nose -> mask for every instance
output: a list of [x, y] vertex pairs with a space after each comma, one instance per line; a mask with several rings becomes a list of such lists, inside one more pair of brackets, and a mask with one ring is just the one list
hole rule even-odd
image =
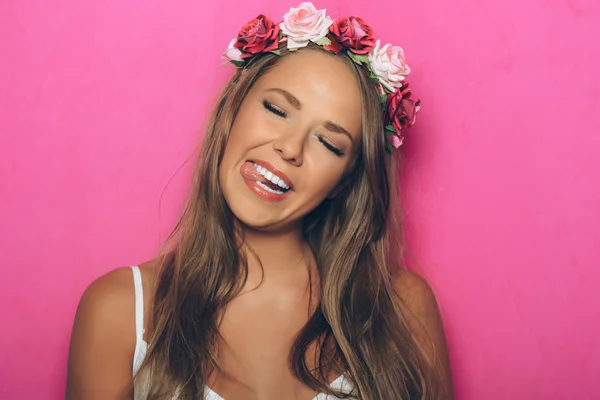
[[306, 136], [305, 134], [299, 130], [294, 130], [296, 131], [288, 132], [283, 134], [273, 142], [273, 147], [276, 153], [284, 160], [296, 166], [302, 165], [303, 159], [303, 154]]

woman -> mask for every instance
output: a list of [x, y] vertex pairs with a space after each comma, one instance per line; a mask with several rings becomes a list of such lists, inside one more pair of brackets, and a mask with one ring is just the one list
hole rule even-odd
[[425, 280], [402, 267], [399, 209], [397, 201], [397, 150], [402, 141], [402, 131], [413, 123], [420, 104], [412, 100], [405, 78], [409, 72], [400, 47], [382, 46], [374, 37], [371, 27], [358, 17], [331, 19], [308, 2], [286, 13], [280, 25], [261, 14], [242, 28], [224, 56], [239, 68], [225, 87], [210, 120], [183, 215], [159, 257], [138, 267], [117, 269], [96, 280], [83, 294], [75, 320], [70, 351], [67, 390], [68, 399], [299, 399], [452, 399], [452, 387], [446, 345], [435, 298]]

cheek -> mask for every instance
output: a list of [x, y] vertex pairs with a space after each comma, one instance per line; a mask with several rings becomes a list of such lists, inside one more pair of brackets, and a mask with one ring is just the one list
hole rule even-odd
[[248, 137], [243, 132], [248, 130], [242, 127], [246, 126], [243, 116], [238, 114], [238, 116], [232, 125], [232, 127], [228, 139], [227, 148], [235, 149], [236, 148], [242, 147], [243, 143]]
[[314, 169], [310, 174], [306, 174], [307, 178], [307, 194], [318, 202], [325, 199], [330, 193], [336, 189], [341, 181], [343, 175], [344, 169], [337, 165], [328, 164]]
[[248, 148], [252, 147], [252, 141], [255, 136], [255, 125], [250, 117], [249, 113], [242, 106], [239, 111], [230, 130], [224, 154], [223, 163], [227, 163], [232, 162], [243, 154]]
[[272, 126], [264, 115], [264, 111], [256, 107], [246, 106], [242, 105], [231, 128], [227, 146], [233, 149], [247, 150], [263, 143], [269, 139], [268, 132], [276, 132], [276, 127]]

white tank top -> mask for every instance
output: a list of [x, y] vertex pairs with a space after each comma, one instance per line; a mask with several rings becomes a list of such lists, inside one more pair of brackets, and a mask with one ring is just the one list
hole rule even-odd
[[[143, 338], [144, 332], [144, 305], [142, 279], [140, 271], [136, 265], [131, 267], [133, 273], [135, 297], [135, 319], [136, 341], [133, 360], [133, 374], [135, 375], [139, 369], [146, 355], [148, 346]], [[336, 389], [345, 393], [350, 393], [352, 389], [352, 384], [342, 375], [330, 384], [331, 389]], [[225, 400], [215, 392], [206, 385], [204, 399], [207, 400]], [[145, 400], [145, 391], [136, 384], [134, 390], [134, 400]], [[335, 396], [321, 393], [311, 400], [343, 400]]]

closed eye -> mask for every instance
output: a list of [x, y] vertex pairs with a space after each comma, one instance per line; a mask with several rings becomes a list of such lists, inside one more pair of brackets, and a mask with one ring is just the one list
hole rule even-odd
[[[333, 145], [331, 143], [324, 139], [324, 137], [320, 135], [315, 135], [319, 141], [327, 150], [340, 157], [344, 155], [344, 152], [340, 149]], [[274, 114], [285, 119], [287, 116], [286, 112], [280, 108], [272, 104], [265, 100], [262, 101], [263, 105], [265, 109]]]
[[317, 135], [318, 140], [330, 151], [336, 155], [340, 157], [344, 155], [344, 152], [340, 149], [336, 147], [323, 138], [323, 136], [319, 135]]
[[288, 116], [287, 115], [283, 110], [276, 106], [270, 103], [265, 100], [263, 100], [263, 106], [270, 112], [274, 114], [284, 118]]

